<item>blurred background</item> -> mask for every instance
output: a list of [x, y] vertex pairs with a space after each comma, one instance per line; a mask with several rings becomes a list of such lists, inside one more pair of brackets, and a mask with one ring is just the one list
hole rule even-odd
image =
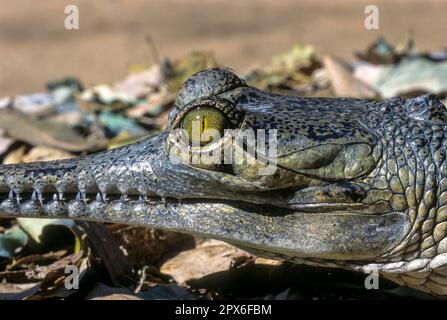
[[[144, 37], [151, 37], [160, 57], [178, 58], [193, 50], [204, 49], [213, 51], [218, 62], [241, 73], [259, 65], [264, 65], [275, 55], [288, 49], [297, 41], [313, 45], [321, 53], [329, 52], [346, 59], [351, 59], [353, 50], [363, 48], [379, 35], [384, 35], [392, 42], [401, 40], [404, 34], [412, 29], [418, 48], [422, 50], [439, 48], [445, 45], [447, 1], [436, 0], [374, 1], [380, 11], [380, 30], [365, 30], [363, 23], [365, 18], [364, 9], [372, 1], [354, 0], [331, 1], [327, 0], [247, 0], [243, 1], [213, 0], [204, 1], [196, 0], [173, 1], [169, 0], [104, 0], [100, 1], [76, 0], [65, 1], [56, 0], [38, 1], [20, 0], [12, 1], [2, 0], [0, 14], [0, 96], [42, 91], [46, 79], [54, 79], [66, 75], [76, 75], [87, 85], [103, 82], [109, 82], [123, 77], [131, 64], [153, 62], [154, 54]], [[64, 7], [70, 4], [78, 5], [80, 17], [80, 30], [66, 30], [64, 26]]]

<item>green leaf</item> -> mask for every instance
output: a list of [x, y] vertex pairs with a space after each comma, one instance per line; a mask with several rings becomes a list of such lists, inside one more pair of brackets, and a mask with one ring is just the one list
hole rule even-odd
[[35, 242], [41, 245], [48, 245], [52, 247], [59, 244], [70, 242], [72, 242], [74, 247], [74, 252], [77, 252], [80, 248], [80, 231], [76, 224], [73, 220], [63, 219], [44, 219], [22, 218], [17, 219], [19, 224], [29, 235]]
[[3, 234], [0, 234], [0, 257], [11, 258], [14, 254], [15, 250], [26, 245], [28, 241], [28, 237], [26, 233], [19, 227], [15, 227]]

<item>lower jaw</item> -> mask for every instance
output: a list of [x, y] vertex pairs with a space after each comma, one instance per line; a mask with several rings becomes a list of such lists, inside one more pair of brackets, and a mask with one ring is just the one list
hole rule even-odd
[[166, 198], [150, 196], [143, 196], [134, 194], [124, 195], [117, 193], [106, 194], [100, 193], [66, 193], [62, 194], [52, 193], [46, 193], [38, 195], [34, 193], [22, 193], [18, 195], [11, 192], [8, 194], [0, 193], [0, 216], [30, 216], [79, 218], [77, 217], [108, 218], [112, 212], [112, 216], [127, 215], [145, 204], [160, 204], [164, 205], [170, 203], [223, 203], [228, 204], [243, 211], [255, 212], [265, 216], [283, 216], [300, 213], [311, 214], [342, 215], [342, 214], [377, 215], [389, 213], [388, 208], [383, 207], [378, 210], [372, 205], [337, 203], [294, 204], [289, 207], [250, 203], [246, 202], [217, 199], [187, 199], [181, 200], [173, 198]]
[[[240, 246], [276, 253], [287, 258], [295, 257], [343, 260], [359, 260], [372, 259], [385, 253], [396, 243], [400, 242], [409, 228], [408, 218], [402, 213], [389, 213], [385, 215], [366, 215], [336, 211], [328, 213], [312, 214], [243, 203], [212, 201], [203, 201], [154, 198], [142, 199], [133, 196], [123, 199], [118, 195], [109, 195], [105, 202], [102, 197], [94, 194], [85, 196], [88, 200], [76, 199], [76, 195], [65, 194], [66, 201], [56, 197], [49, 201], [7, 199], [2, 202], [0, 208], [0, 216], [13, 217], [46, 218], [62, 218], [149, 226], [156, 228], [200, 235], [218, 239]], [[51, 199], [50, 195], [43, 195], [43, 199]]]
[[[61, 194], [51, 193], [38, 194], [22, 193], [19, 195], [12, 192], [8, 194], [0, 194], [0, 217], [18, 217], [61, 218], [118, 222], [127, 223], [129, 219], [138, 223], [137, 219], [147, 214], [151, 214], [155, 210], [159, 211], [162, 210], [185, 205], [192, 211], [195, 205], [223, 204], [233, 207], [237, 210], [251, 212], [255, 212], [260, 215], [271, 216], [283, 216], [294, 213], [291, 209], [272, 206], [262, 204], [262, 205], [238, 201], [230, 201], [219, 199], [196, 199], [194, 198], [182, 199], [135, 195], [136, 194], [125, 195], [113, 193], [109, 194], [97, 193], [78, 194], [68, 193]], [[121, 222], [121, 218], [125, 218], [125, 220]]]
[[25, 193], [18, 195], [12, 192], [8, 194], [0, 194], [0, 217], [4, 216], [13, 217], [21, 216], [22, 217], [45, 217], [72, 218], [91, 217], [95, 219], [106, 218], [105, 212], [113, 207], [122, 211], [129, 210], [128, 206], [131, 204], [152, 203], [163, 203], [167, 200], [160, 198], [152, 198], [135, 195], [129, 195], [93, 193], [85, 194], [78, 193], [76, 194], [58, 194], [52, 193], [38, 195], [35, 193], [31, 194]]

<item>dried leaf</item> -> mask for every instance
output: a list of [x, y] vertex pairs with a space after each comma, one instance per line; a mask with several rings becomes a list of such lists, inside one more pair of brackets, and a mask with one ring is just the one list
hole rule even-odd
[[0, 300], [21, 300], [34, 294], [39, 290], [40, 283], [13, 284], [5, 283], [7, 284], [0, 284]]
[[254, 263], [259, 265], [263, 265], [278, 266], [282, 264], [284, 262], [277, 260], [273, 260], [260, 257], [256, 257]]
[[29, 116], [36, 117], [46, 116], [54, 112], [55, 110], [53, 102], [51, 95], [44, 93], [37, 93], [32, 95], [22, 96], [15, 96], [13, 104], [13, 108], [18, 111]]
[[6, 267], [6, 271], [12, 271], [17, 270], [24, 266], [34, 264], [45, 264], [45, 265], [53, 263], [63, 257], [67, 254], [67, 250], [59, 250], [59, 251], [42, 254], [35, 254], [26, 256], [14, 261]]
[[395, 63], [399, 60], [399, 56], [396, 52], [393, 46], [383, 38], [379, 37], [375, 42], [371, 43], [365, 51], [356, 53], [357, 57], [362, 60], [368, 62], [372, 64], [391, 64]]
[[53, 115], [46, 118], [48, 121], [60, 123], [64, 125], [65, 126], [71, 127], [80, 126], [83, 124], [84, 118], [82, 113], [78, 110], [76, 111], [69, 111]]
[[365, 84], [369, 87], [373, 88], [378, 81], [385, 67], [384, 65], [376, 65], [365, 62], [359, 62], [354, 65], [353, 68], [354, 69], [353, 74], [354, 78]]
[[10, 97], [2, 97], [4, 98], [0, 98], [0, 110], [2, 109], [6, 109], [12, 107], [13, 101], [14, 100]]
[[85, 254], [82, 250], [79, 253], [66, 256], [54, 262], [49, 265], [39, 265], [31, 264], [24, 270], [16, 270], [6, 271], [0, 272], [0, 282], [13, 283], [28, 283], [39, 282], [43, 280], [47, 281], [47, 285], [49, 282], [45, 278], [49, 273], [56, 270], [60, 270], [61, 273], [57, 276], [65, 276], [65, 267], [69, 265], [75, 265], [79, 268], [81, 267], [82, 261], [86, 259]]
[[163, 89], [159, 92], [151, 95], [146, 102], [137, 105], [127, 110], [126, 115], [132, 118], [139, 118], [145, 115], [149, 115], [155, 117], [159, 115], [164, 111], [169, 108], [170, 108], [175, 99], [176, 95], [168, 91], [164, 86]]
[[98, 283], [86, 297], [86, 299], [93, 300], [196, 300], [197, 296], [193, 295], [186, 289], [175, 284], [163, 285], [158, 285], [151, 289], [137, 294], [126, 288], [122, 288], [110, 287], [102, 283]]
[[292, 49], [274, 57], [271, 64], [265, 67], [250, 73], [245, 77], [248, 83], [261, 89], [277, 93], [281, 93], [290, 94], [291, 92], [299, 94], [309, 94], [316, 90], [320, 84], [318, 80], [314, 82], [313, 73], [321, 67], [321, 62], [317, 59], [314, 47], [307, 45], [297, 44], [293, 45]]
[[0, 128], [5, 129], [9, 136], [19, 140], [24, 141], [32, 145], [41, 145], [58, 148], [74, 152], [90, 150], [91, 151], [104, 148], [106, 142], [95, 139], [92, 141], [88, 138], [82, 136], [75, 130], [62, 124], [45, 120], [39, 120], [30, 118], [8, 110], [0, 110]]
[[312, 46], [303, 44], [297, 43], [288, 51], [273, 57], [271, 64], [264, 69], [266, 73], [273, 74], [292, 74], [298, 71], [303, 71], [312, 67], [315, 62], [316, 56], [315, 50]]
[[26, 146], [20, 146], [20, 147], [8, 153], [3, 160], [3, 164], [13, 164], [22, 163], [23, 161], [23, 159], [26, 153]]
[[125, 93], [126, 95], [135, 99], [139, 99], [143, 98], [152, 93], [158, 90], [165, 83], [166, 79], [166, 75], [163, 66], [158, 64], [156, 64], [148, 69], [137, 73], [133, 73], [129, 75], [124, 79], [118, 82], [113, 86], [113, 90], [116, 91]]
[[38, 146], [31, 149], [23, 158], [23, 162], [26, 163], [41, 161], [50, 161], [55, 160], [68, 159], [74, 157], [74, 155], [70, 153], [60, 149], [49, 147], [42, 146]]
[[108, 134], [112, 136], [116, 136], [123, 132], [127, 132], [130, 137], [140, 137], [146, 134], [148, 132], [143, 128], [133, 119], [128, 118], [116, 113], [111, 112], [107, 111], [102, 111], [99, 116], [99, 120], [101, 124], [105, 127]]
[[139, 293], [138, 296], [146, 300], [197, 300], [198, 298], [197, 296], [191, 293], [185, 288], [175, 284], [162, 284], [156, 286], [149, 290]]
[[8, 164], [27, 163], [39, 161], [47, 161], [65, 159], [71, 158], [74, 156], [67, 152], [60, 149], [48, 147], [41, 146], [32, 148], [27, 154], [26, 151], [26, 146], [22, 146], [17, 149], [10, 152], [3, 160], [3, 164]]
[[145, 265], [151, 265], [159, 263], [161, 258], [165, 255], [173, 255], [181, 250], [193, 248], [195, 243], [193, 237], [189, 235], [173, 232], [163, 231], [145, 227], [127, 226], [114, 231], [113, 233], [127, 254], [129, 262], [136, 268], [140, 268]]
[[4, 136], [4, 131], [1, 127], [0, 129], [0, 156], [2, 156], [9, 148], [14, 142], [14, 140], [10, 138]]
[[249, 257], [249, 254], [225, 243], [215, 240], [208, 240], [200, 245], [196, 248], [191, 250], [183, 251], [173, 258], [167, 261], [161, 266], [160, 271], [171, 276], [179, 283], [184, 283], [191, 279], [198, 278], [214, 273], [227, 270], [231, 267], [236, 259], [242, 256]]
[[97, 283], [93, 288], [86, 297], [87, 300], [143, 300], [136, 295], [129, 289], [125, 288], [121, 288], [111, 287], [106, 285], [102, 283]]
[[68, 275], [65, 272], [67, 266], [72, 265], [76, 266], [79, 271], [78, 278], [79, 284], [79, 288], [83, 287], [84, 280], [88, 278], [87, 276], [90, 272], [88, 260], [84, 252], [81, 251], [77, 254], [71, 255], [63, 258], [47, 267], [39, 267], [34, 270], [36, 278], [40, 277], [42, 281], [40, 284], [39, 289], [36, 293], [26, 298], [26, 300], [39, 300], [57, 297], [60, 298], [65, 298], [77, 293], [78, 290], [70, 288], [65, 285], [65, 280]]
[[168, 79], [168, 83], [169, 87], [172, 92], [177, 92], [182, 86], [185, 81], [192, 75], [202, 70], [209, 68], [216, 67], [217, 65], [216, 61], [212, 52], [208, 51], [195, 51], [175, 62], [172, 67], [172, 71]]
[[[398, 64], [386, 66], [375, 86], [377, 90], [383, 98], [389, 98], [394, 96], [406, 94], [408, 96], [418, 95], [422, 93], [428, 93], [441, 94], [447, 92], [447, 62], [435, 62], [423, 57], [415, 57], [413, 58], [405, 58]], [[413, 92], [416, 94], [411, 94]]]
[[114, 286], [127, 286], [131, 287], [137, 284], [137, 280], [135, 274], [125, 254], [119, 246], [116, 240], [108, 229], [103, 224], [99, 223], [82, 221], [77, 221], [78, 225], [84, 230], [87, 236], [86, 243], [89, 249], [89, 260], [96, 269], [105, 268]]
[[336, 96], [342, 97], [365, 98], [370, 98], [375, 96], [374, 91], [369, 88], [364, 84], [360, 82], [355, 78], [353, 76], [352, 72], [346, 64], [340, 60], [332, 57], [327, 54], [323, 59], [324, 65], [330, 77], [332, 86]]

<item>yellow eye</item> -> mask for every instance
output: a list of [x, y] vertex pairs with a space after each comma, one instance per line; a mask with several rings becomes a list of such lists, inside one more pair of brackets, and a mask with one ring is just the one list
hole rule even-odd
[[226, 115], [217, 109], [210, 107], [197, 107], [188, 112], [184, 117], [182, 121], [182, 128], [187, 132], [190, 142], [204, 146], [213, 141], [213, 137], [218, 133], [222, 138], [224, 133], [224, 129], [229, 128]]

